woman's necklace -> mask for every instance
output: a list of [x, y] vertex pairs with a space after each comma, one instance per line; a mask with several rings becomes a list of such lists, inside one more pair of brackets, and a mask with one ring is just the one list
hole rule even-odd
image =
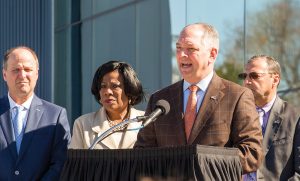
[[[112, 121], [108, 119], [108, 123], [110, 127], [113, 127], [119, 124], [120, 123], [116, 121]], [[124, 124], [124, 125], [117, 127], [119, 128], [114, 129], [114, 131], [119, 131], [124, 130], [127, 126], [127, 124]]]
[[117, 125], [122, 122], [113, 121], [108, 119], [109, 126], [112, 127]]
[[[126, 118], [121, 121], [121, 122], [110, 120], [108, 116], [107, 114], [107, 117], [108, 123], [110, 127], [113, 127], [119, 124], [130, 117], [129, 114], [125, 117]], [[116, 131], [120, 131], [125, 129], [128, 125], [129, 124], [125, 124], [121, 126], [114, 130]]]

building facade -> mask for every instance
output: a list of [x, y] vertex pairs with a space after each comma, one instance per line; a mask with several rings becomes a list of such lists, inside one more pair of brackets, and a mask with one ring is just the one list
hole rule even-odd
[[[1, 55], [10, 47], [18, 45], [28, 45], [37, 51], [40, 61], [40, 76], [36, 93], [41, 97], [67, 108], [71, 125], [78, 116], [98, 109], [99, 105], [94, 99], [90, 91], [93, 76], [98, 66], [110, 60], [119, 60], [126, 61], [134, 67], [148, 95], [180, 79], [175, 58], [175, 44], [180, 31], [185, 25], [197, 22], [205, 22], [213, 25], [218, 29], [221, 41], [219, 55], [216, 64], [216, 72], [226, 78], [240, 83], [236, 75], [243, 70], [244, 63], [254, 54], [266, 54], [271, 55], [278, 59], [281, 63], [283, 71], [279, 94], [296, 105], [300, 105], [300, 66], [299, 61], [300, 54], [300, 31], [299, 17], [300, 0], [245, 0], [241, 1], [231, 0], [226, 1], [218, 0], [123, 0], [50, 0], [40, 1], [36, 0], [10, 1], [0, 1], [0, 51]], [[7, 92], [4, 82], [1, 78], [0, 94], [4, 96]], [[146, 102], [137, 106], [141, 109], [145, 108]]]

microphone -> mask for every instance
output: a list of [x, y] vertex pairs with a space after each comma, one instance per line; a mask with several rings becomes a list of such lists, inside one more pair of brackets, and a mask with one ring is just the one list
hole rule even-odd
[[165, 115], [169, 113], [170, 109], [170, 105], [166, 100], [160, 99], [162, 100], [157, 101], [155, 108], [155, 109], [148, 117], [145, 121], [144, 121], [142, 126], [144, 127], [146, 126], [157, 119], [157, 117], [161, 115]]

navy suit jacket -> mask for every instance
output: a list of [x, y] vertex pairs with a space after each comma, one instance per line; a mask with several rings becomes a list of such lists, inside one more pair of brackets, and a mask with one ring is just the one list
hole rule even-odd
[[10, 109], [8, 97], [6, 96], [0, 99], [0, 181], [7, 181], [20, 180], [24, 181], [39, 180], [58, 180], [63, 166], [67, 156], [67, 147], [70, 140], [70, 130], [66, 112], [64, 108], [58, 106], [43, 100], [34, 95], [29, 111], [26, 125], [19, 153], [19, 155], [16, 150], [16, 144], [14, 138], [13, 127], [11, 121]]

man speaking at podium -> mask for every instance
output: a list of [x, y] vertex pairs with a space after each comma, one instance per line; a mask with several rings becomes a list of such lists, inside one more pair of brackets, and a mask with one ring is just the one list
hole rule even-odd
[[178, 67], [183, 78], [184, 79], [167, 87], [151, 95], [145, 115], [149, 115], [155, 108], [156, 102], [161, 99], [168, 101], [170, 105], [170, 110], [168, 114], [159, 117], [156, 121], [151, 123], [139, 132], [135, 148], [155, 147], [188, 145], [193, 145], [197, 144], [224, 147], [234, 147], [239, 149], [239, 154], [244, 173], [256, 171], [260, 164], [262, 159], [262, 133], [257, 113], [255, 107], [253, 94], [250, 90], [234, 83], [220, 78], [214, 71], [214, 66], [219, 50], [219, 40], [218, 33], [213, 26], [203, 23], [187, 25], [182, 31], [176, 44], [176, 55]]

